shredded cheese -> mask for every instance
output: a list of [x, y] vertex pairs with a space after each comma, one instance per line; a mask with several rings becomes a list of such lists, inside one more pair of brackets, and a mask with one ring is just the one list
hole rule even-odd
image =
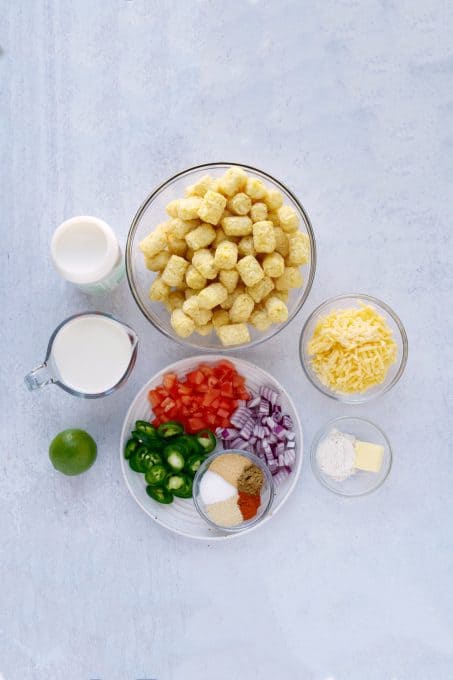
[[337, 392], [350, 393], [361, 393], [383, 382], [391, 365], [396, 361], [397, 347], [390, 328], [385, 319], [371, 306], [360, 302], [360, 307], [335, 310], [319, 319], [307, 347], [308, 352], [311, 357], [311, 365], [322, 384]]

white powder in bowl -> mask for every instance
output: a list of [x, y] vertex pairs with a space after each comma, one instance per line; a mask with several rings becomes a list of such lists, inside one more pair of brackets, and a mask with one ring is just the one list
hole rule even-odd
[[354, 447], [355, 437], [350, 434], [341, 432], [333, 428], [325, 438], [319, 442], [316, 452], [316, 459], [320, 470], [337, 481], [343, 481], [355, 473], [355, 451]]

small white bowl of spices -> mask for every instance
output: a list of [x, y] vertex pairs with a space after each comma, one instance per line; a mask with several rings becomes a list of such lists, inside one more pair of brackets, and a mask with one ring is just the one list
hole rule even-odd
[[213, 527], [228, 532], [238, 532], [259, 523], [267, 514], [272, 504], [274, 494], [273, 479], [268, 467], [256, 456], [245, 451], [227, 450], [213, 454], [205, 460], [196, 473], [193, 484], [193, 498], [195, 506], [202, 518]]
[[392, 463], [392, 452], [390, 444], [384, 432], [372, 422], [362, 418], [350, 417], [341, 417], [330, 421], [318, 432], [312, 444], [311, 451], [311, 466], [316, 477], [325, 487], [338, 494], [345, 496], [359, 496], [372, 492], [384, 483], [390, 471]]

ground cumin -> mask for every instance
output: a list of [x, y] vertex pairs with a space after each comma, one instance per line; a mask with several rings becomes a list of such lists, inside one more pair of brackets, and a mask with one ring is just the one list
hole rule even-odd
[[264, 482], [263, 473], [255, 464], [251, 464], [245, 467], [238, 479], [237, 485], [238, 491], [254, 496], [259, 495]]

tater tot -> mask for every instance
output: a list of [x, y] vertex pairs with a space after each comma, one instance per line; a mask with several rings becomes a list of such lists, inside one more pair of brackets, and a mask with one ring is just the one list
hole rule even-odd
[[245, 187], [245, 193], [252, 199], [256, 201], [263, 199], [266, 195], [267, 191], [262, 181], [257, 178], [252, 177], [248, 177]]
[[244, 236], [248, 235], [252, 233], [252, 223], [251, 219], [247, 216], [234, 216], [223, 218], [221, 223], [224, 231], [227, 236]]
[[238, 250], [239, 254], [243, 256], [248, 255], [256, 255], [256, 249], [255, 251], [253, 236], [252, 235], [248, 236], [245, 236], [241, 238], [238, 244]]
[[167, 239], [165, 233], [161, 230], [157, 230], [152, 232], [144, 239], [140, 242], [139, 247], [142, 252], [147, 258], [151, 258], [158, 254], [158, 253], [166, 248], [167, 244]]
[[203, 176], [192, 185], [188, 186], [185, 191], [187, 197], [192, 196], [204, 197], [207, 191], [211, 188], [213, 180], [209, 174]]
[[212, 309], [218, 305], [220, 305], [228, 298], [228, 290], [220, 283], [214, 283], [201, 290], [197, 297], [197, 303], [201, 309]]
[[228, 240], [228, 238], [222, 228], [218, 226], [216, 229], [216, 237], [212, 244], [213, 247], [217, 247], [222, 241]]
[[280, 277], [275, 280], [276, 289], [280, 291], [281, 290], [288, 290], [294, 288], [298, 288], [302, 286], [303, 282], [302, 275], [297, 267], [285, 267], [284, 271]]
[[216, 266], [215, 267], [214, 257], [210, 251], [206, 249], [200, 249], [194, 253], [192, 260], [192, 264], [199, 272], [203, 276], [207, 279], [213, 280], [217, 276], [218, 270]]
[[267, 255], [263, 258], [262, 265], [264, 271], [267, 276], [274, 278], [280, 277], [283, 273], [285, 268], [285, 262], [283, 257], [278, 252], [274, 252]]
[[192, 197], [181, 199], [179, 200], [177, 208], [177, 217], [183, 220], [190, 220], [198, 218], [198, 211], [202, 203], [202, 198], [195, 196], [190, 196]]
[[178, 217], [178, 213], [179, 199], [175, 199], [167, 204], [166, 209], [167, 214], [171, 217], [176, 218]]
[[198, 296], [194, 296], [184, 301], [182, 308], [183, 312], [195, 321], [195, 323], [199, 325], [203, 325], [209, 322], [212, 316], [211, 310], [206, 309], [202, 309], [199, 305], [198, 300]]
[[213, 330], [214, 328], [213, 323], [209, 322], [204, 325], [196, 325], [195, 332], [199, 334], [201, 336], [206, 336], [210, 334]]
[[230, 324], [221, 326], [215, 329], [220, 340], [224, 346], [229, 346], [243, 344], [250, 342], [250, 334], [247, 325], [243, 323], [238, 324]]
[[256, 252], [261, 253], [271, 253], [275, 250], [276, 242], [273, 225], [271, 221], [261, 221], [253, 224], [253, 241]]
[[188, 246], [195, 251], [208, 246], [216, 239], [216, 231], [209, 223], [204, 223], [186, 234], [185, 239]]
[[222, 241], [217, 247], [215, 251], [214, 260], [215, 265], [218, 269], [228, 270], [234, 268], [237, 262], [238, 256], [238, 247], [235, 243], [228, 241]]
[[174, 218], [169, 221], [169, 233], [178, 239], [184, 239], [187, 233], [199, 225], [199, 220], [183, 220], [179, 218]]
[[229, 312], [230, 320], [234, 323], [240, 323], [247, 322], [254, 308], [254, 301], [248, 293], [244, 293], [239, 295], [234, 301], [232, 306]]
[[170, 258], [170, 253], [167, 251], [162, 251], [152, 257], [145, 257], [145, 264], [148, 269], [155, 272], [163, 270], [168, 262]]
[[288, 309], [284, 302], [275, 296], [271, 296], [266, 300], [265, 305], [266, 310], [268, 315], [272, 322], [277, 323], [282, 323], [287, 320], [288, 316]]
[[212, 318], [212, 322], [215, 328], [225, 325], [229, 324], [230, 321], [228, 311], [223, 309], [213, 310]]
[[229, 310], [231, 309], [235, 301], [238, 297], [246, 292], [245, 287], [240, 284], [236, 287], [232, 293], [228, 294], [227, 298], [221, 304], [222, 309]]
[[308, 263], [310, 256], [310, 243], [308, 235], [297, 231], [296, 233], [288, 234], [289, 250], [287, 261], [287, 265], [302, 265]]
[[167, 300], [168, 305], [171, 311], [178, 308], [182, 308], [185, 301], [185, 297], [182, 291], [173, 291], [169, 293]]
[[185, 256], [187, 250], [187, 246], [186, 242], [184, 238], [180, 239], [175, 237], [171, 232], [167, 236], [167, 241], [169, 252], [174, 255], [177, 255], [181, 257]]
[[281, 227], [274, 227], [274, 232], [276, 243], [275, 250], [279, 253], [285, 258], [289, 252], [289, 245], [288, 236]]
[[203, 276], [201, 274], [193, 265], [189, 265], [186, 272], [185, 277], [186, 282], [189, 287], [196, 290], [200, 290], [205, 287], [207, 283], [207, 279]]
[[219, 280], [224, 286], [227, 290], [230, 295], [235, 289], [238, 283], [239, 277], [239, 272], [234, 269], [230, 270], [221, 270], [219, 273]]
[[281, 300], [286, 304], [288, 302], [289, 298], [289, 291], [287, 290], [280, 291], [274, 290], [273, 295], [277, 297]]
[[156, 277], [151, 286], [149, 290], [149, 298], [153, 301], [162, 301], [166, 300], [170, 292], [170, 288], [160, 277]]
[[247, 288], [247, 292], [253, 299], [255, 303], [259, 303], [275, 288], [274, 284], [272, 280], [269, 276], [266, 276], [253, 286]]
[[272, 322], [268, 315], [266, 311], [261, 309], [255, 309], [251, 315], [249, 322], [259, 331], [264, 331], [268, 329]]
[[223, 176], [220, 177], [218, 185], [221, 192], [227, 196], [231, 196], [241, 190], [245, 185], [247, 181], [247, 173], [241, 168], [233, 166], [226, 170]]
[[230, 199], [227, 204], [227, 207], [233, 214], [241, 216], [247, 215], [252, 207], [252, 202], [250, 197], [246, 194], [241, 192], [233, 196]]
[[244, 257], [237, 262], [237, 269], [242, 280], [246, 286], [253, 286], [264, 277], [264, 271], [255, 257], [250, 255]]
[[278, 216], [279, 220], [279, 224], [286, 233], [291, 233], [297, 231], [300, 221], [299, 216], [295, 210], [295, 209], [287, 205], [282, 205], [277, 211]]
[[275, 211], [279, 209], [283, 204], [283, 196], [280, 191], [273, 189], [269, 189], [264, 199], [264, 201], [270, 211]]
[[219, 222], [228, 200], [221, 194], [212, 190], [208, 190], [205, 194], [198, 209], [198, 215], [203, 221], [216, 226]]
[[184, 277], [189, 264], [185, 259], [176, 255], [172, 255], [169, 260], [161, 276], [163, 282], [169, 286], [181, 286], [184, 282]]
[[173, 328], [177, 335], [183, 338], [189, 337], [193, 333], [195, 329], [195, 322], [188, 316], [184, 313], [182, 309], [176, 309], [172, 312], [170, 321]]
[[262, 202], [257, 202], [251, 207], [250, 212], [250, 216], [253, 222], [257, 222], [262, 221], [267, 219], [268, 215], [268, 209], [266, 204]]

